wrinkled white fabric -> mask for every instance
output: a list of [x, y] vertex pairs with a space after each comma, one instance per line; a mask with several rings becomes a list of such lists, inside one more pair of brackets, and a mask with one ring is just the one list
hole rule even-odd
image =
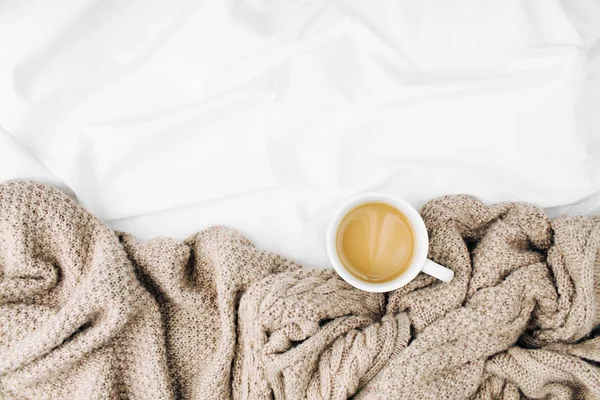
[[489, 201], [523, 201], [551, 208], [549, 213], [588, 212], [600, 206], [600, 119], [595, 108], [600, 102], [600, 6], [594, 1], [441, 1], [314, 1], [124, 0], [119, 2], [62, 0], [58, 2], [1, 2], [0, 7], [0, 153], [0, 179], [35, 178], [72, 190], [86, 208], [116, 228], [144, 237], [163, 235], [182, 238], [209, 225], [224, 224], [242, 230], [260, 246], [296, 258], [308, 265], [327, 265], [323, 234], [332, 209], [349, 195], [366, 190], [387, 192], [405, 198], [417, 206], [435, 196], [465, 192]]

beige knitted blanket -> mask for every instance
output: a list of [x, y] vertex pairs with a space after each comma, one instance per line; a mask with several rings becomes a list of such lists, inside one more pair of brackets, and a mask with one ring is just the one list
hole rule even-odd
[[506, 399], [533, 398], [560, 399], [600, 399], [600, 333], [593, 330], [600, 322], [600, 217], [567, 217], [550, 221], [539, 209], [521, 204], [485, 205], [464, 195], [431, 200], [421, 211], [431, 236], [430, 257], [456, 271], [454, 281], [446, 285], [423, 275], [402, 289], [386, 295], [362, 292], [347, 285], [330, 270], [307, 270], [280, 256], [256, 249], [243, 235], [222, 227], [207, 229], [182, 242], [162, 238], [144, 242], [130, 235], [114, 233], [67, 196], [48, 186], [26, 182], [0, 184], [0, 399], [339, 399], [353, 396], [357, 399]]

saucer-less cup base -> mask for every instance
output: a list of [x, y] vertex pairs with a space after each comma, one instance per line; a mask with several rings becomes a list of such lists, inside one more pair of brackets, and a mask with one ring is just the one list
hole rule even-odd
[[[432, 261], [427, 258], [429, 242], [427, 231], [423, 220], [416, 209], [403, 200], [384, 194], [370, 193], [357, 196], [346, 203], [332, 216], [326, 235], [326, 245], [329, 258], [334, 268], [343, 279], [355, 287], [370, 292], [386, 292], [398, 289], [414, 279], [420, 271], [426, 273], [444, 282], [450, 282], [454, 275], [453, 271]], [[367, 282], [358, 278], [347, 270], [339, 258], [336, 239], [339, 225], [344, 217], [352, 210], [358, 206], [369, 202], [379, 202], [391, 205], [406, 215], [410, 221], [414, 230], [416, 247], [412, 263], [403, 274], [392, 280], [380, 283]]]

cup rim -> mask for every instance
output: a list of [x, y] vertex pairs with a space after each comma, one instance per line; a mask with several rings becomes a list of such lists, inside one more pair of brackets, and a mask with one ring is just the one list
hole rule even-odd
[[[426, 227], [422, 218], [416, 209], [406, 201], [393, 196], [381, 193], [365, 193], [353, 197], [347, 201], [336, 211], [331, 219], [327, 230], [326, 239], [327, 252], [331, 263], [336, 271], [346, 282], [359, 289], [370, 292], [388, 292], [398, 289], [413, 280], [422, 269], [427, 256], [429, 241]], [[342, 219], [353, 209], [368, 202], [380, 202], [395, 207], [407, 216], [414, 230], [416, 247], [413, 259], [406, 272], [391, 281], [380, 283], [365, 282], [349, 272], [340, 260], [337, 250], [337, 232]]]

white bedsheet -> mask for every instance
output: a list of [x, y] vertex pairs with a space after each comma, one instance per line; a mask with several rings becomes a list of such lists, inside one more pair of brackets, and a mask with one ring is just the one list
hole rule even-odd
[[525, 201], [548, 208], [550, 213], [590, 213], [600, 206], [600, 6], [595, 1], [387, 1], [277, 0], [216, 1], [126, 0], [115, 2], [92, 0], [65, 0], [58, 2], [9, 1], [0, 3], [0, 150], [0, 179], [32, 178], [52, 183], [71, 193], [112, 227], [144, 237], [167, 236], [182, 238], [204, 227], [220, 223], [240, 229], [259, 245], [315, 266], [327, 266], [323, 235], [331, 211], [342, 200], [358, 191], [382, 191], [403, 197], [418, 206], [435, 195], [469, 193], [490, 202], [509, 200]]

